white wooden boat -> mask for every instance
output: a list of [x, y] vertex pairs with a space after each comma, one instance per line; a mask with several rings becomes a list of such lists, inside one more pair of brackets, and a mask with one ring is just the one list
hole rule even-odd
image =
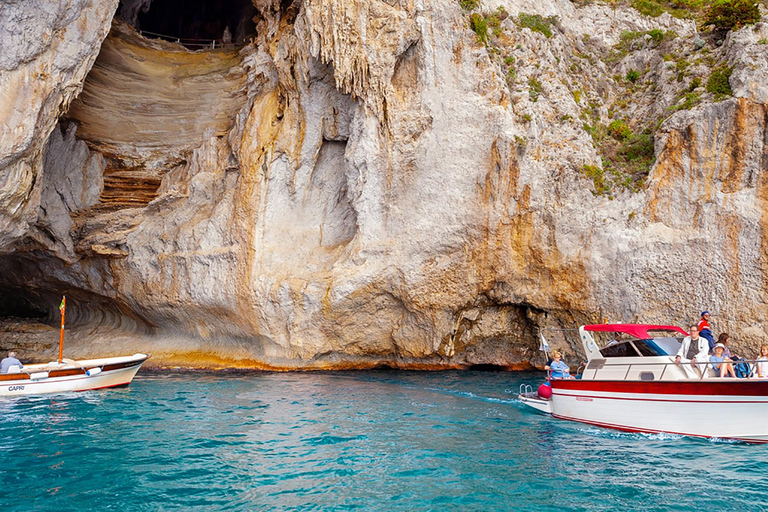
[[63, 349], [66, 301], [64, 297], [59, 308], [61, 312], [61, 325], [58, 360], [50, 363], [18, 366], [11, 366], [6, 374], [0, 374], [0, 396], [13, 396], [71, 392], [128, 386], [149, 355], [138, 353], [134, 355], [77, 361], [63, 358]]
[[0, 396], [32, 395], [120, 387], [128, 386], [149, 355], [139, 353], [129, 356], [75, 361], [66, 359], [45, 364], [24, 365], [21, 369], [13, 366], [7, 374], [0, 374]]
[[[588, 360], [580, 379], [551, 379], [551, 397], [541, 396], [535, 391], [520, 392], [520, 401], [553, 417], [632, 432], [667, 433], [710, 438], [733, 439], [757, 443], [768, 443], [768, 379], [718, 377], [706, 362], [698, 365], [701, 371], [692, 372], [673, 362], [685, 332], [678, 327], [668, 326], [628, 324], [601, 324], [580, 327], [579, 333]], [[594, 332], [623, 333], [625, 339], [599, 348], [594, 336]]]

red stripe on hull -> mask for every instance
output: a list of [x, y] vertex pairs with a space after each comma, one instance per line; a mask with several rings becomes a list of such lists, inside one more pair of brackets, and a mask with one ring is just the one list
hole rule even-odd
[[712, 403], [722, 403], [731, 404], [744, 403], [755, 404], [768, 403], [768, 397], [764, 400], [717, 400], [713, 399], [695, 400], [667, 399], [640, 397], [623, 397], [603, 395], [586, 395], [559, 393], [553, 392], [554, 395], [575, 398], [617, 400], [636, 401], [651, 402], [666, 402], [707, 404]]
[[128, 381], [128, 382], [99, 387], [80, 390], [76, 390], [77, 392], [90, 391], [103, 389], [121, 387], [126, 387], [130, 385], [131, 381]]
[[699, 381], [607, 381], [574, 379], [576, 380], [551, 380], [553, 390], [587, 391], [617, 393], [687, 395], [698, 396], [704, 395], [715, 396], [755, 396], [768, 397], [768, 380], [754, 381], [736, 379], [714, 382], [710, 379]]
[[[640, 429], [627, 426], [600, 422], [586, 420], [559, 415], [553, 413], [552, 415], [554, 418], [582, 423], [605, 428], [609, 428], [622, 431], [634, 433], [664, 434], [663, 433], [710, 439], [716, 437], [712, 436], [700, 435], [680, 432], [645, 429]], [[717, 437], [717, 439], [732, 439], [757, 444], [763, 444], [768, 443], [768, 441], [762, 440], [756, 440], [747, 438], [729, 437]]]

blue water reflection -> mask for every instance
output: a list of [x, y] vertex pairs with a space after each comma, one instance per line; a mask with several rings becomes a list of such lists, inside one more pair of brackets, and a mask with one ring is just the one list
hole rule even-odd
[[681, 436], [629, 434], [561, 421], [532, 412], [514, 399], [521, 382], [536, 385], [541, 376], [529, 373], [479, 372], [412, 373], [380, 372], [223, 374], [142, 372], [128, 389], [0, 400], [0, 504], [4, 510], [67, 510], [91, 508], [129, 510], [202, 509], [211, 510], [488, 510], [646, 510], [762, 510], [768, 508], [768, 475], [764, 469], [768, 446], [689, 439]]

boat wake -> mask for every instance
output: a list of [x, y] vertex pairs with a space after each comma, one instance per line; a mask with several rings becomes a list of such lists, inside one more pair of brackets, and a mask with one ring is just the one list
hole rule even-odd
[[[478, 400], [491, 403], [506, 404], [514, 404], [520, 401], [516, 398], [504, 398], [484, 396], [467, 391], [459, 391], [436, 388], [426, 388], [429, 390], [449, 395], [469, 398], [474, 400]], [[511, 394], [511, 391], [507, 390], [505, 391]]]

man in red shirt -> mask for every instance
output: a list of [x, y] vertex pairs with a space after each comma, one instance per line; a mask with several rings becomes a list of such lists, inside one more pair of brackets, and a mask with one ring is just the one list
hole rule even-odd
[[698, 323], [699, 335], [707, 340], [709, 345], [710, 351], [713, 349], [716, 343], [709, 324], [710, 315], [708, 311], [703, 311], [701, 314], [701, 319]]

